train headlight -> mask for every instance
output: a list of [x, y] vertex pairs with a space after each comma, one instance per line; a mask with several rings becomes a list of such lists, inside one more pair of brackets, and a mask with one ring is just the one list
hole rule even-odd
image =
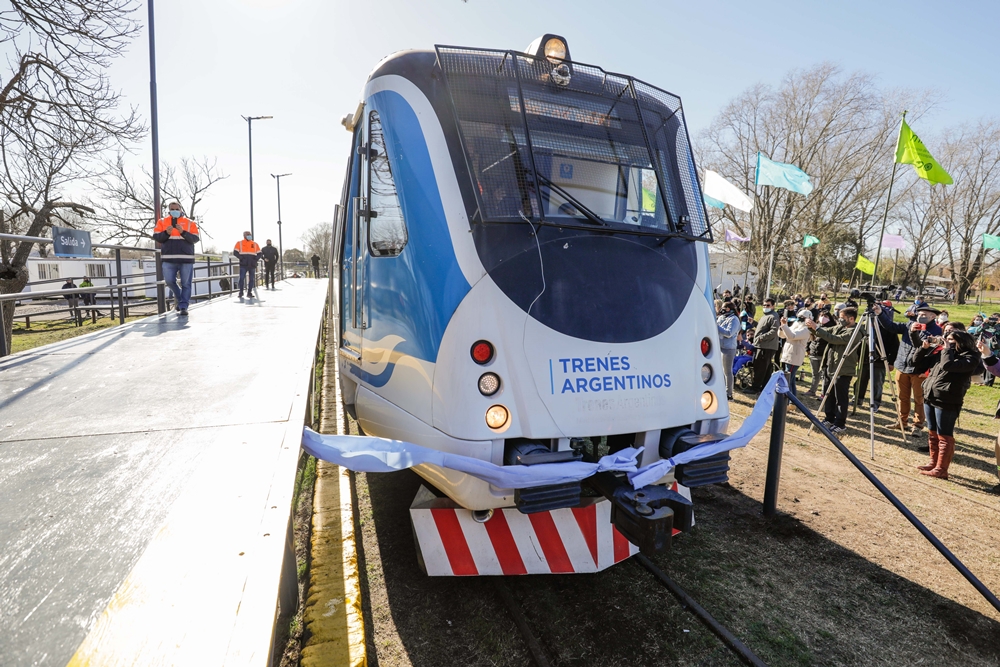
[[492, 344], [484, 340], [479, 340], [472, 345], [471, 352], [472, 359], [479, 365], [484, 365], [492, 361], [495, 353], [495, 349]]
[[493, 429], [499, 429], [506, 425], [509, 418], [509, 412], [503, 405], [494, 405], [489, 408], [486, 413], [486, 422], [489, 427]]
[[711, 345], [711, 341], [707, 336], [701, 340], [700, 348], [703, 355], [707, 358], [711, 352], [712, 347]]
[[708, 384], [712, 380], [713, 376], [713, 372], [712, 368], [710, 364], [704, 364], [701, 369], [701, 376], [703, 383]]
[[547, 40], [544, 46], [544, 55], [551, 63], [555, 64], [566, 59], [567, 55], [567, 47], [565, 41], [554, 37]]
[[701, 406], [704, 411], [709, 414], [713, 414], [718, 410], [719, 404], [715, 394], [711, 391], [704, 391], [701, 397]]
[[501, 384], [500, 378], [497, 374], [490, 372], [484, 374], [479, 378], [478, 385], [479, 391], [485, 396], [491, 396], [495, 394], [499, 391]]

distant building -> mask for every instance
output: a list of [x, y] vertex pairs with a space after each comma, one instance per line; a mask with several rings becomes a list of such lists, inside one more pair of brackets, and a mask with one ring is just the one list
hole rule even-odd
[[[67, 278], [73, 278], [77, 285], [83, 277], [90, 278], [95, 287], [118, 284], [115, 258], [96, 257], [87, 258], [40, 257], [34, 254], [27, 259], [29, 283], [22, 292], [41, 291], [59, 289]], [[122, 259], [122, 282], [132, 283], [155, 282], [155, 261], [151, 259]], [[223, 253], [221, 258], [212, 261], [210, 267], [208, 261], [203, 259], [195, 263], [194, 278], [203, 278], [209, 275], [221, 278], [227, 274], [226, 263], [230, 260], [229, 253]], [[208, 295], [210, 281], [213, 294], [222, 292], [218, 280], [193, 282], [192, 295]], [[133, 298], [143, 296], [156, 298], [156, 286], [149, 286], [142, 292], [134, 291], [130, 293]]]

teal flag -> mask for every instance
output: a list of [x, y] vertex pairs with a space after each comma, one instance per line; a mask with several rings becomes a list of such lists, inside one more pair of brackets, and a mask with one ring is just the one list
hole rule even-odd
[[755, 183], [759, 185], [770, 185], [782, 188], [805, 195], [810, 194], [814, 188], [808, 175], [802, 170], [794, 165], [773, 161], [758, 151]]
[[709, 206], [721, 209], [725, 209], [725, 203], [706, 194], [703, 194], [704, 202]]
[[984, 233], [983, 238], [983, 244], [984, 248], [989, 249], [1000, 249], [1000, 236], [988, 234]]
[[802, 244], [803, 248], [808, 248], [815, 245], [819, 244], [821, 242], [819, 238], [811, 235], [805, 235]]

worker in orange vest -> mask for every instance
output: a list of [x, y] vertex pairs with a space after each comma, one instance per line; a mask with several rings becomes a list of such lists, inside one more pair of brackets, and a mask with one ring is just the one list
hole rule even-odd
[[[243, 239], [234, 246], [234, 254], [240, 259], [239, 290], [239, 296], [242, 300], [245, 286], [247, 298], [254, 298], [253, 290], [255, 285], [256, 271], [257, 264], [262, 255], [261, 247], [252, 239], [251, 231], [244, 231]], [[245, 280], [249, 273], [249, 281]]]
[[[154, 229], [153, 239], [161, 244], [161, 254], [163, 277], [175, 300], [175, 308], [180, 316], [187, 316], [192, 287], [192, 280], [195, 257], [194, 247], [199, 240], [199, 230], [195, 222], [183, 216], [179, 203], [175, 201], [168, 204], [168, 216], [158, 221]], [[176, 284], [179, 275], [180, 285]]]

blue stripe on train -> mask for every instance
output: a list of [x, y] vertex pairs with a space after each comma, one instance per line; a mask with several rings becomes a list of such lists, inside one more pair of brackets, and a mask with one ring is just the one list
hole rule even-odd
[[[369, 98], [368, 105], [379, 113], [390, 163], [408, 236], [407, 245], [398, 257], [372, 257], [368, 260], [370, 281], [368, 286], [369, 326], [364, 333], [366, 339], [378, 340], [394, 333], [404, 339], [397, 348], [399, 352], [435, 363], [444, 332], [453, 314], [470, 288], [457, 262], [426, 140], [414, 111], [401, 95], [392, 91], [380, 91]], [[395, 366], [391, 365], [377, 378], [381, 378]]]

